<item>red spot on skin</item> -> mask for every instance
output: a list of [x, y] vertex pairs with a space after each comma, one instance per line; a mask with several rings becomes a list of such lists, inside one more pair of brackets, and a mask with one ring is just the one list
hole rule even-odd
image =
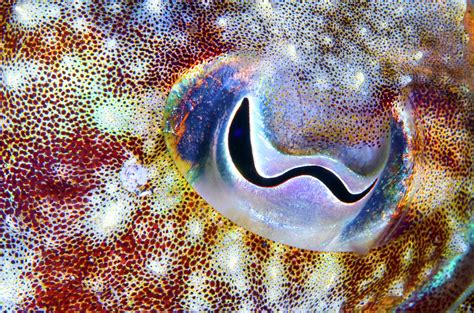
[[51, 141], [46, 143], [40, 143], [38, 139], [21, 141], [17, 144], [24, 146], [24, 150], [29, 150], [33, 152], [16, 159], [15, 169], [11, 171], [10, 182], [16, 181], [16, 188], [13, 194], [20, 206], [19, 210], [23, 212], [22, 205], [26, 210], [36, 199], [47, 199], [53, 202], [71, 200], [82, 196], [92, 189], [97, 187], [99, 182], [95, 181], [95, 175], [98, 168], [106, 166], [119, 166], [126, 156], [124, 147], [117, 140], [92, 129], [83, 128], [77, 130], [72, 136], [67, 138], [53, 137]]
[[[111, 135], [102, 133], [98, 130], [83, 127], [77, 129], [72, 135], [63, 137], [53, 133], [49, 137], [17, 140], [15, 151], [29, 151], [10, 159], [11, 167], [5, 178], [6, 186], [14, 186], [16, 188], [1, 192], [12, 196], [17, 208], [10, 207], [7, 213], [15, 215], [22, 220], [24, 226], [39, 232], [43, 229], [50, 229], [46, 235], [68, 243], [50, 248], [43, 245], [36, 248], [42, 256], [41, 262], [36, 264], [35, 272], [43, 274], [42, 288], [37, 290], [36, 300], [31, 304], [31, 308], [37, 307], [60, 308], [64, 310], [82, 310], [105, 311], [97, 297], [83, 286], [82, 282], [96, 265], [90, 261], [90, 257], [108, 255], [107, 251], [113, 251], [109, 245], [91, 246], [85, 234], [69, 234], [64, 231], [68, 225], [79, 223], [85, 216], [84, 206], [88, 192], [101, 184], [97, 176], [97, 171], [102, 168], [116, 171], [130, 155], [126, 152], [139, 154], [139, 150], [130, 149], [132, 143], [121, 141]], [[8, 151], [6, 142], [0, 142], [0, 151], [4, 154]], [[129, 248], [133, 250], [134, 245], [127, 240]], [[134, 145], [140, 140], [131, 140]]]

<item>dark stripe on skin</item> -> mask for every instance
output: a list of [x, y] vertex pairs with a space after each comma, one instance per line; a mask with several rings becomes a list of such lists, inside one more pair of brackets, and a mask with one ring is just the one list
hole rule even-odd
[[229, 151], [233, 162], [242, 176], [247, 180], [253, 184], [262, 187], [274, 187], [283, 183], [295, 177], [305, 175], [311, 176], [322, 181], [341, 202], [352, 203], [359, 201], [373, 188], [377, 181], [377, 178], [364, 192], [357, 194], [353, 194], [348, 191], [340, 179], [332, 172], [320, 166], [311, 165], [294, 168], [276, 177], [267, 178], [259, 175], [256, 169], [254, 161], [250, 137], [249, 102], [246, 97], [240, 105], [231, 123], [228, 138]]

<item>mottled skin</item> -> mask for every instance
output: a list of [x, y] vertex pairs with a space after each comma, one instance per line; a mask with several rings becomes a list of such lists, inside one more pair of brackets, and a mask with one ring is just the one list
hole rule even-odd
[[[377, 246], [365, 255], [350, 253], [324, 253], [297, 249], [264, 239], [235, 225], [211, 208], [187, 183], [177, 171], [166, 149], [162, 134], [164, 101], [170, 89], [184, 72], [205, 60], [231, 52], [265, 49], [265, 42], [246, 42], [246, 33], [225, 38], [219, 17], [235, 15], [247, 9], [245, 5], [190, 4], [167, 7], [151, 3], [66, 3], [62, 5], [5, 2], [0, 3], [0, 78], [0, 306], [10, 309], [84, 310], [101, 311], [158, 309], [249, 310], [305, 309], [318, 310], [378, 310], [398, 307], [402, 310], [439, 311], [457, 307], [462, 311], [472, 309], [473, 256], [472, 245], [472, 44], [462, 40], [462, 15], [451, 13], [450, 8], [460, 5], [450, 2], [435, 12], [457, 17], [457, 28], [433, 29], [439, 37], [420, 40], [421, 47], [431, 59], [429, 66], [416, 66], [408, 71], [413, 79], [409, 86], [394, 90], [398, 100], [384, 103], [397, 119], [396, 107], [408, 102], [416, 134], [410, 144], [413, 172], [406, 182], [408, 190]], [[451, 38], [459, 39], [460, 50], [442, 45]], [[253, 31], [263, 36], [269, 32], [263, 22]], [[472, 25], [472, 13], [466, 13], [465, 24]]]

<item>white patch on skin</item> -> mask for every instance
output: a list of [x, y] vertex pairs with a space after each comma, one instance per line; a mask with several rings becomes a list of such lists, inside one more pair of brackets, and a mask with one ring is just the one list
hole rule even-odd
[[200, 239], [203, 233], [203, 227], [202, 223], [199, 220], [193, 219], [187, 223], [188, 235], [191, 239], [195, 240]]
[[133, 157], [125, 162], [120, 172], [120, 179], [123, 187], [127, 190], [131, 192], [138, 192], [140, 186], [144, 185], [149, 179], [149, 175], [148, 171], [144, 166], [140, 165], [134, 157]]
[[121, 10], [123, 9], [121, 4], [119, 3], [111, 2], [107, 4], [106, 5], [106, 10], [111, 13], [114, 14], [118, 14], [123, 11]]
[[151, 210], [152, 208], [152, 213], [159, 215], [165, 214], [177, 204], [181, 201], [180, 200], [178, 196], [163, 194], [155, 194], [153, 200]]
[[161, 0], [146, 0], [145, 2], [145, 6], [151, 13], [156, 14], [161, 14], [163, 10], [163, 4]]
[[[141, 136], [145, 139], [151, 136], [158, 126], [158, 122], [154, 113], [154, 108], [147, 102], [145, 102], [143, 97], [137, 97], [133, 96], [124, 96], [120, 98], [104, 98], [101, 102], [96, 104], [96, 108], [92, 114], [94, 126], [104, 131], [111, 133], [118, 133], [131, 132]], [[95, 84], [91, 83], [88, 89], [94, 88], [95, 93]], [[96, 92], [100, 95], [100, 85]]]
[[137, 60], [133, 60], [135, 61], [131, 64], [130, 68], [134, 75], [138, 76], [142, 76], [145, 75], [148, 67], [148, 63], [143, 61]]
[[201, 3], [206, 9], [209, 8], [211, 1], [209, 0], [201, 0]]
[[205, 283], [205, 279], [203, 275], [198, 273], [194, 273], [190, 278], [189, 283], [189, 285], [195, 289], [200, 290], [204, 287]]
[[[24, 274], [31, 272], [33, 265], [34, 253], [24, 246], [20, 244], [13, 244], [10, 248], [1, 250], [2, 256], [0, 259], [0, 305], [4, 311], [15, 311], [20, 308], [17, 306], [22, 303], [26, 298], [30, 298], [34, 293], [30, 279], [26, 278]], [[14, 236], [15, 236], [15, 233], [10, 233]]]
[[102, 214], [97, 217], [97, 227], [100, 232], [104, 234], [108, 234], [115, 231], [119, 224], [123, 221], [126, 209], [126, 205], [122, 200], [118, 200], [107, 203]]
[[[145, 153], [154, 153], [158, 139], [158, 138], [162, 133], [162, 128], [163, 116], [166, 99], [165, 95], [157, 91], [153, 91], [145, 94], [138, 99], [138, 103], [140, 104], [136, 110], [139, 111], [134, 115], [139, 118], [133, 118], [130, 122], [130, 126], [134, 132], [142, 137], [143, 141], [143, 148]], [[145, 62], [138, 62], [137, 64], [133, 63], [131, 69], [135, 71], [134, 66], [140, 66], [142, 73], [136, 75], [145, 74], [148, 66]]]
[[252, 309], [252, 306], [247, 303], [244, 304], [242, 304], [241, 308], [236, 312], [241, 313], [250, 313], [256, 311]]
[[163, 264], [163, 262], [155, 260], [150, 260], [147, 265], [147, 269], [151, 271], [153, 273], [158, 276], [163, 276], [166, 272], [166, 268], [167, 270], [166, 264]]
[[13, 17], [15, 21], [19, 23], [22, 27], [31, 28], [36, 27], [49, 22], [56, 20], [60, 18], [61, 12], [59, 6], [49, 3], [45, 1], [18, 1], [13, 7]]
[[413, 60], [416, 62], [418, 62], [423, 58], [424, 54], [422, 51], [417, 51], [413, 56]]
[[30, 62], [19, 62], [12, 65], [3, 67], [1, 76], [1, 80], [4, 86], [11, 90], [21, 90], [27, 87], [28, 85], [37, 80], [38, 76], [38, 65], [34, 63]]
[[78, 10], [81, 9], [86, 6], [90, 4], [90, 0], [71, 0], [70, 3], [74, 9]]
[[329, 36], [324, 36], [322, 39], [322, 43], [326, 45], [327, 46], [333, 46], [334, 42], [333, 39]]
[[[153, 192], [153, 200], [151, 208], [153, 213], [159, 215], [167, 213], [171, 209], [180, 202], [179, 196], [173, 194], [173, 188], [178, 180], [177, 176], [173, 175], [175, 173], [171, 173], [163, 177], [159, 177], [159, 181], [155, 185], [156, 187]], [[167, 165], [167, 162], [162, 162], [165, 164], [156, 164], [159, 165]], [[154, 170], [152, 173], [156, 173]]]
[[228, 27], [227, 26], [228, 22], [226, 18], [224, 17], [219, 17], [216, 21], [217, 26], [221, 27], [222, 28]]
[[229, 272], [235, 272], [238, 270], [241, 256], [241, 252], [239, 246], [238, 248], [238, 244], [233, 246], [229, 247], [226, 254], [227, 255], [227, 259], [225, 260], [225, 264]]
[[[72, 77], [68, 84], [71, 89], [71, 95], [81, 95], [85, 92], [90, 92], [99, 98], [101, 102], [97, 103], [98, 106], [105, 101], [112, 102], [109, 98], [103, 98], [104, 93], [105, 79], [99, 75], [92, 75], [88, 74], [90, 69], [90, 62], [83, 56], [73, 53], [65, 54], [61, 59], [59, 68], [62, 74], [68, 77]], [[95, 67], [94, 70], [105, 73], [104, 69], [100, 67]], [[93, 56], [102, 57], [99, 53]], [[79, 77], [71, 75], [74, 73], [78, 74]]]
[[17, 290], [16, 290], [15, 286], [11, 285], [14, 283], [11, 281], [2, 281], [4, 282], [0, 282], [0, 303], [6, 303], [10, 302], [15, 303], [15, 304], [20, 302], [20, 297]]
[[296, 60], [298, 57], [296, 48], [294, 44], [288, 44], [287, 49], [288, 55], [289, 55], [291, 59]]
[[23, 287], [20, 278], [14, 273], [6, 272], [1, 274], [0, 279], [0, 302], [8, 307], [8, 306], [13, 307], [21, 302], [23, 299], [22, 291]]
[[159, 277], [161, 277], [165, 275], [168, 271], [170, 267], [172, 261], [170, 257], [166, 255], [162, 255], [161, 257], [156, 256], [150, 259], [147, 263], [146, 268], [153, 274]]
[[76, 31], [83, 32], [87, 29], [88, 23], [86, 19], [84, 18], [77, 18], [73, 23], [73, 27]]
[[130, 127], [129, 122], [131, 118], [128, 113], [123, 110], [120, 106], [111, 104], [112, 105], [104, 105], [99, 107], [94, 111], [93, 116], [98, 128], [103, 129], [109, 132], [123, 132], [129, 130]]
[[9, 231], [12, 232], [18, 232], [19, 230], [18, 222], [15, 217], [11, 215], [7, 215], [5, 219], [5, 223], [7, 226]]
[[60, 67], [63, 68], [69, 69], [69, 68], [74, 71], [77, 71], [82, 69], [83, 65], [82, 66], [83, 60], [77, 56], [71, 55], [64, 55], [60, 63]]
[[118, 173], [110, 173], [104, 170], [98, 173], [100, 177], [106, 182], [104, 187], [92, 190], [87, 202], [90, 214], [84, 222], [89, 233], [91, 240], [99, 242], [113, 239], [126, 228], [131, 219], [131, 215], [134, 211], [136, 207], [133, 203], [133, 198], [121, 188], [116, 187], [120, 185]]
[[386, 20], [381, 20], [379, 24], [379, 30], [384, 30], [388, 28], [389, 24]]
[[400, 83], [402, 87], [404, 87], [408, 85], [412, 80], [411, 76], [407, 75], [405, 75], [400, 78]]
[[162, 214], [166, 214], [169, 210], [174, 208], [176, 204], [180, 203], [180, 197], [175, 190], [176, 186], [179, 181], [178, 173], [174, 170], [169, 170], [167, 174], [160, 174], [162, 168], [172, 168], [171, 164], [168, 161], [164, 160], [163, 161], [157, 162], [150, 166], [149, 170], [150, 172], [150, 180], [157, 180], [154, 184], [155, 187], [152, 192], [152, 206], [151, 204], [152, 213], [160, 215]]
[[23, 79], [21, 71], [18, 71], [8, 70], [3, 72], [3, 78], [2, 80], [5, 86], [15, 89], [17, 89], [19, 86], [23, 84]]
[[167, 221], [166, 220], [165, 225], [161, 230], [161, 234], [162, 236], [166, 236], [170, 237], [174, 236], [174, 231], [175, 229], [172, 222], [171, 221]]
[[116, 193], [119, 189], [119, 187], [116, 183], [110, 182], [108, 184], [107, 182], [105, 189], [107, 193], [112, 195]]
[[153, 91], [146, 94], [143, 99], [143, 103], [148, 107], [152, 108], [156, 111], [155, 113], [159, 114], [159, 117], [163, 118], [163, 111], [165, 110], [166, 102], [167, 97], [166, 94], [158, 91]]
[[137, 196], [141, 197], [145, 197], [150, 195], [153, 193], [149, 190], [146, 190], [142, 192]]
[[330, 86], [327, 80], [323, 78], [318, 78], [316, 79], [315, 80], [316, 86], [320, 89], [324, 90], [329, 88]]
[[212, 259], [214, 266], [222, 275], [225, 282], [230, 284], [234, 289], [230, 292], [245, 293], [249, 288], [249, 283], [245, 274], [244, 269], [250, 262], [250, 256], [245, 250], [245, 246], [240, 229], [235, 229], [228, 232], [222, 240], [221, 245], [213, 255]]
[[270, 1], [262, 0], [256, 2], [256, 4], [258, 12], [262, 14], [265, 18], [270, 19], [273, 17], [273, 13], [274, 11], [272, 5]]
[[275, 280], [279, 278], [282, 274], [282, 269], [280, 264], [278, 263], [274, 263], [276, 264], [272, 264], [267, 268], [268, 272], [268, 276], [270, 280]]
[[285, 290], [284, 286], [287, 281], [285, 274], [285, 270], [282, 262], [282, 258], [285, 251], [283, 247], [277, 245], [272, 248], [273, 255], [266, 264], [265, 269], [265, 274], [264, 283], [267, 287], [267, 291], [265, 295], [269, 302], [276, 304], [281, 300], [284, 295]]
[[357, 70], [354, 76], [354, 83], [353, 85], [354, 89], [359, 89], [365, 81], [366, 78], [363, 72]]
[[266, 270], [267, 274], [266, 279], [266, 285], [268, 286], [267, 290], [266, 297], [270, 302], [277, 302], [283, 295], [284, 290], [283, 286], [286, 281], [286, 277], [284, 275], [284, 271], [281, 263], [279, 260], [279, 256], [275, 256], [270, 262]]
[[114, 38], [109, 38], [104, 41], [104, 47], [109, 51], [114, 50], [118, 48], [118, 43], [116, 39]]
[[337, 282], [337, 277], [343, 274], [343, 269], [338, 258], [330, 254], [322, 255], [321, 263], [316, 266], [309, 268], [307, 273], [308, 279], [306, 283], [306, 289], [313, 294], [313, 296], [320, 299], [320, 303], [324, 303], [323, 299], [328, 295], [328, 291], [332, 289]]

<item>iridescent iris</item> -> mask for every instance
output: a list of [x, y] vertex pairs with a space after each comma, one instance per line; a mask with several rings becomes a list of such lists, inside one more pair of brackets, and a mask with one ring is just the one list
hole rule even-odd
[[[309, 137], [304, 149], [299, 146], [289, 146], [272, 135], [273, 116], [269, 111], [298, 110], [298, 101], [287, 96], [284, 103], [279, 96], [286, 89], [295, 89], [290, 85], [286, 87], [278, 77], [283, 74], [281, 69], [271, 70], [264, 66], [265, 61], [251, 56], [227, 56], [198, 66], [186, 74], [173, 88], [168, 99], [166, 130], [166, 142], [180, 170], [196, 191], [216, 209], [233, 221], [251, 231], [267, 238], [293, 246], [312, 250], [365, 252], [372, 246], [390, 219], [381, 217], [381, 212], [393, 213], [403, 192], [402, 182], [404, 175], [392, 175], [395, 168], [400, 172], [406, 165], [400, 154], [406, 145], [399, 128], [393, 120], [379, 125], [391, 125], [386, 130], [378, 128], [377, 144], [354, 142], [318, 142], [317, 136]], [[323, 104], [315, 103], [321, 109], [310, 112], [319, 123], [324, 123], [332, 116], [324, 111]], [[396, 195], [387, 193], [389, 188], [401, 188]], [[391, 172], [392, 185], [387, 185], [387, 170]], [[335, 110], [327, 103], [330, 113]]]

